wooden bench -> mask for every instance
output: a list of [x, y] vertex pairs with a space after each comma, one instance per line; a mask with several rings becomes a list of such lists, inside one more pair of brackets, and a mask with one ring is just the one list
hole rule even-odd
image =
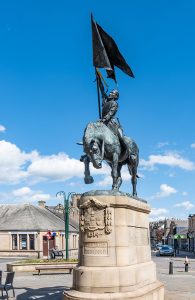
[[65, 266], [64, 265], [52, 266], [48, 266], [50, 265], [46, 266], [35, 267], [35, 271], [36, 270], [38, 271], [38, 275], [40, 275], [40, 271], [47, 270], [69, 270], [69, 274], [73, 273], [72, 272], [72, 270], [74, 266], [71, 265], [67, 266], [69, 265]]

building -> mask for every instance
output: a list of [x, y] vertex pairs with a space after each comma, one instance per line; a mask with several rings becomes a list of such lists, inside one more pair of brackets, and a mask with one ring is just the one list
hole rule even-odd
[[[54, 212], [43, 205], [43, 203], [39, 203], [39, 206], [35, 206], [31, 204], [13, 205], [0, 205], [0, 256], [26, 256], [47, 257], [49, 254], [49, 250], [56, 246], [61, 250], [65, 251], [65, 224], [64, 219], [60, 217]], [[69, 225], [69, 257], [77, 257], [78, 253], [78, 223], [71, 224], [71, 219]], [[52, 235], [48, 238], [48, 232]]]
[[174, 218], [170, 219], [166, 218], [168, 219], [165, 219], [164, 232], [163, 241], [164, 239], [164, 244], [170, 245], [171, 244], [171, 240], [174, 234], [173, 230], [175, 225], [174, 220]]
[[[160, 221], [150, 222], [150, 232], [151, 246], [153, 247], [158, 243], [166, 244], [171, 246], [177, 249], [186, 250], [188, 250], [189, 246], [188, 245], [188, 220], [184, 220], [171, 218], [172, 219], [158, 220]], [[194, 216], [194, 223], [191, 221], [194, 225], [193, 230], [191, 226], [191, 232], [194, 232], [194, 235], [192, 235], [191, 246], [192, 248], [192, 243], [194, 246], [194, 241], [193, 237], [195, 237], [195, 214]]]
[[189, 251], [194, 252], [195, 250], [195, 214], [190, 214], [188, 218], [188, 247]]
[[[69, 223], [78, 230], [79, 230], [79, 216], [78, 201], [80, 200], [81, 194], [73, 194], [71, 198], [70, 204], [69, 219]], [[65, 215], [64, 204], [63, 206], [60, 202], [58, 205], [54, 206], [47, 206], [45, 201], [39, 201], [39, 206], [43, 207], [47, 209], [63, 220], [65, 220]]]
[[156, 244], [159, 243], [165, 243], [163, 242], [164, 232], [165, 222], [164, 220], [161, 220], [157, 221], [153, 221], [149, 223], [150, 237], [151, 248], [155, 248]]
[[173, 219], [166, 219], [165, 222], [165, 236], [164, 234], [165, 243], [175, 248], [176, 249], [187, 250], [188, 247], [187, 242], [188, 222], [188, 220], [177, 219], [171, 218]]

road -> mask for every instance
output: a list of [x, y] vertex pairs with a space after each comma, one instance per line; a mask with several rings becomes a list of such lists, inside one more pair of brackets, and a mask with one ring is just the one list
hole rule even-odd
[[[185, 252], [181, 252], [178, 256], [173, 258], [173, 275], [169, 275], [169, 267], [170, 257], [162, 257], [156, 256], [153, 252], [152, 259], [156, 263], [157, 267], [157, 275], [159, 280], [164, 283], [165, 287], [165, 300], [195, 300], [195, 254], [189, 254]], [[184, 265], [186, 254], [189, 259], [189, 270], [186, 274]]]
[[[156, 263], [157, 267], [157, 275], [159, 280], [165, 284], [165, 300], [195, 300], [195, 255], [190, 256], [186, 253], [181, 253], [177, 258], [173, 258], [174, 268], [174, 274], [169, 276], [169, 258], [156, 256], [155, 253], [152, 253], [152, 260]], [[62, 300], [62, 294], [64, 289], [71, 287], [72, 283], [72, 275], [66, 274], [53, 274], [51, 275], [47, 274], [39, 276], [38, 275], [34, 275], [30, 272], [26, 272], [22, 273], [15, 273], [14, 284], [16, 295], [17, 300], [39, 299], [48, 300]], [[5, 270], [6, 263], [17, 260], [15, 259], [0, 259], [0, 269]], [[184, 262], [186, 254], [189, 256], [189, 271], [187, 274], [184, 270]], [[6, 273], [5, 271], [3, 280], [5, 279]], [[9, 290], [10, 296], [12, 296], [12, 292]], [[0, 299], [5, 299], [5, 297], [3, 298], [0, 297]]]

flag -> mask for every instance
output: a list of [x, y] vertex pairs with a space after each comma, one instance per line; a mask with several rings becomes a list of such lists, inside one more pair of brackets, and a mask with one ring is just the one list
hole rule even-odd
[[110, 36], [103, 30], [101, 26], [97, 24], [93, 18], [92, 14], [91, 16], [92, 26], [92, 31], [93, 53], [93, 64], [95, 67], [104, 68], [106, 69], [108, 77], [114, 79], [116, 82], [114, 66], [115, 67], [116, 66], [119, 68], [128, 75], [134, 78], [134, 75], [131, 69], [120, 52], [117, 45], [111, 36]]

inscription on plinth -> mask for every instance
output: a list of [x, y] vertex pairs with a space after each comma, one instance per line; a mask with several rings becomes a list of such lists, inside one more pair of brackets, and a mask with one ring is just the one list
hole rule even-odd
[[83, 248], [83, 253], [84, 255], [93, 256], [108, 256], [108, 243], [106, 242], [85, 242]]
[[129, 242], [130, 244], [134, 244], [136, 246], [145, 246], [149, 245], [149, 239], [148, 230], [147, 228], [137, 227], [129, 227]]

